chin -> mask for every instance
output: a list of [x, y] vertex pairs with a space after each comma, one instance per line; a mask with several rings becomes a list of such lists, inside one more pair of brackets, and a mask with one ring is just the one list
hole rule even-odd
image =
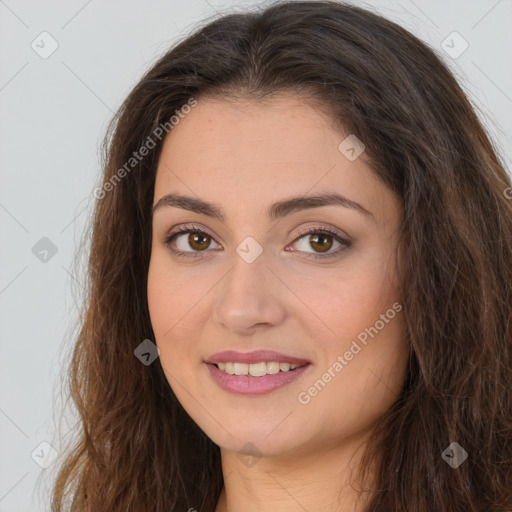
[[210, 439], [222, 449], [241, 453], [254, 456], [275, 457], [283, 455], [287, 455], [295, 452], [298, 446], [305, 444], [308, 441], [303, 432], [301, 434], [294, 432], [295, 428], [290, 425], [278, 425], [282, 420], [282, 418], [272, 424], [274, 425], [269, 427], [270, 421], [260, 422], [255, 421], [254, 418], [247, 418], [245, 422], [237, 423], [236, 428], [232, 427], [227, 429], [227, 432], [217, 424], [213, 425], [209, 421], [209, 425], [200, 426]]

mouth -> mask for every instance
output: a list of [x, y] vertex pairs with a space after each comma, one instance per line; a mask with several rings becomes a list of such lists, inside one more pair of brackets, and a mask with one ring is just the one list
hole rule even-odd
[[214, 364], [219, 370], [230, 375], [261, 377], [268, 375], [274, 375], [283, 372], [290, 372], [309, 363], [297, 364], [286, 362], [269, 361], [269, 362], [261, 361], [263, 362], [252, 363], [234, 362], [221, 362]]
[[270, 351], [261, 350], [248, 353], [244, 353], [233, 351], [227, 351], [216, 354], [205, 361], [211, 377], [220, 388], [231, 393], [245, 395], [260, 395], [269, 393], [295, 381], [308, 371], [312, 364], [307, 360]]

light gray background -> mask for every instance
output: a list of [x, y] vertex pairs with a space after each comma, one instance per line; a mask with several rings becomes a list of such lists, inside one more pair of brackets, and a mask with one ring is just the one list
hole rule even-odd
[[[70, 415], [59, 435], [57, 428], [60, 372], [73, 341], [71, 329], [77, 316], [76, 300], [80, 298], [80, 277], [71, 264], [92, 206], [92, 192], [100, 177], [99, 146], [108, 120], [146, 69], [175, 41], [181, 38], [205, 18], [237, 6], [255, 5], [260, 2], [225, 2], [213, 0], [181, 0], [144, 2], [131, 0], [102, 2], [93, 0], [31, 2], [20, 0], [0, 0], [0, 126], [1, 154], [0, 223], [1, 228], [0, 279], [1, 334], [0, 382], [0, 512], [24, 512], [49, 510], [48, 493], [57, 463], [43, 470], [34, 460], [50, 461], [47, 442], [59, 453], [74, 421]], [[512, 32], [512, 0], [408, 0], [386, 1], [375, 0], [355, 3], [379, 12], [396, 21], [433, 46], [445, 57], [479, 112], [507, 166], [511, 169], [512, 125]], [[440, 43], [456, 30], [470, 46], [456, 60], [446, 54]], [[50, 238], [58, 252], [43, 263], [31, 250], [42, 237]], [[31, 43], [50, 48], [48, 38], [42, 44], [40, 34], [46, 30], [58, 42], [58, 49], [45, 60], [31, 48]], [[447, 43], [461, 50], [461, 41], [451, 38]]]

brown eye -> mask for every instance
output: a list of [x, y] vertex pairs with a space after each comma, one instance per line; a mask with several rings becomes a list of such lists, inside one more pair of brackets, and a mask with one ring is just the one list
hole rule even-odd
[[215, 241], [212, 236], [207, 233], [191, 227], [188, 229], [183, 229], [168, 236], [165, 241], [165, 245], [167, 246], [171, 253], [179, 257], [199, 257], [207, 254], [212, 247], [212, 243], [217, 245], [212, 248], [216, 249], [221, 248]]
[[292, 245], [294, 246], [293, 251], [304, 253], [305, 257], [324, 260], [340, 256], [343, 252], [351, 247], [351, 241], [342, 237], [339, 233], [334, 232], [327, 228], [312, 228], [305, 232], [301, 232]]
[[211, 241], [211, 236], [198, 232], [193, 232], [189, 234], [187, 241], [189, 245], [192, 249], [200, 251], [206, 249], [210, 245]]
[[314, 234], [310, 236], [310, 245], [316, 250], [320, 252], [327, 252], [333, 245], [333, 238], [331, 235], [323, 234]]

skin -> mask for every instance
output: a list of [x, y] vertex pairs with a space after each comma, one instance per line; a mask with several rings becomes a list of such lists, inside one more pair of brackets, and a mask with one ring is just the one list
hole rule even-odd
[[[354, 475], [367, 440], [378, 419], [394, 403], [405, 377], [408, 350], [404, 342], [403, 313], [398, 313], [345, 365], [306, 405], [298, 400], [299, 393], [306, 391], [350, 348], [352, 342], [400, 300], [396, 276], [395, 253], [401, 216], [398, 198], [374, 174], [361, 156], [352, 162], [337, 148], [346, 137], [311, 102], [294, 94], [283, 93], [263, 102], [242, 99], [202, 98], [166, 138], [157, 168], [154, 205], [166, 194], [177, 193], [215, 203], [227, 216], [224, 221], [174, 206], [159, 207], [153, 215], [153, 238], [148, 280], [149, 309], [161, 363], [173, 391], [192, 418], [220, 448], [225, 485], [216, 511], [267, 511], [269, 502], [281, 512], [301, 510], [362, 511], [367, 494], [356, 492], [362, 488]], [[245, 352], [264, 348], [309, 360], [311, 364], [299, 379], [271, 393], [258, 396], [236, 395], [220, 389], [213, 380], [204, 361], [215, 352], [232, 349]], [[272, 203], [293, 197], [337, 192], [366, 208], [370, 216], [350, 207], [332, 205], [294, 211], [279, 220], [269, 220], [264, 213]], [[186, 233], [170, 245], [189, 254], [202, 250], [203, 258], [181, 258], [171, 253], [165, 241], [172, 228], [191, 224], [206, 232], [206, 239], [191, 247]], [[297, 235], [308, 228], [329, 227], [353, 242], [346, 248], [329, 235], [319, 245], [314, 235]], [[235, 250], [250, 235], [264, 250], [254, 262], [248, 263]], [[329, 259], [310, 259], [311, 254], [323, 255], [322, 246], [337, 255]]]

